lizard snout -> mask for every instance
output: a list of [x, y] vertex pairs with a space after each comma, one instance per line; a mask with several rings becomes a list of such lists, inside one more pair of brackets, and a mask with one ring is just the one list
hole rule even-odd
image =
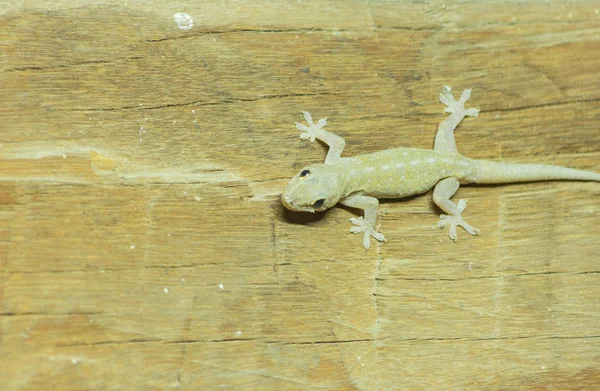
[[285, 207], [291, 210], [293, 210], [292, 204], [292, 200], [289, 194], [283, 193], [282, 196], [282, 202]]

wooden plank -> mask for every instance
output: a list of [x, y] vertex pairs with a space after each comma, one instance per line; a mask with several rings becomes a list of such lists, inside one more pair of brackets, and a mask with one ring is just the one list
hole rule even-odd
[[[20, 378], [8, 384], [12, 389], [27, 386], [34, 388], [46, 387], [49, 375], [56, 387], [68, 390], [83, 388], [139, 388], [141, 383], [145, 389], [156, 390], [186, 386], [197, 389], [213, 388], [225, 384], [236, 389], [325, 389], [348, 390], [355, 387], [345, 374], [355, 372], [352, 363], [346, 366], [339, 346], [335, 344], [306, 345], [268, 344], [252, 341], [234, 341], [209, 343], [184, 342], [172, 343], [132, 343], [128, 344], [64, 347], [49, 351], [40, 351], [37, 355], [29, 354], [12, 357], [10, 364], [12, 368], [40, 368], [38, 373], [26, 369]], [[353, 350], [361, 350], [360, 345]]]
[[[457, 130], [458, 149], [470, 158], [565, 165], [599, 172], [600, 13], [590, 1], [539, 3], [464, 1], [260, 1], [131, 3], [103, 0], [79, 6], [63, 0], [40, 0], [0, 4], [0, 279], [0, 388], [9, 390], [62, 389], [336, 389], [501, 389], [505, 390], [600, 389], [598, 346], [600, 227], [597, 223], [599, 189], [596, 183], [546, 183], [462, 187], [455, 198], [470, 199], [464, 218], [482, 231], [477, 238], [461, 232], [455, 244], [437, 226], [439, 212], [428, 194], [406, 200], [381, 202], [379, 226], [389, 241], [364, 251], [359, 236], [348, 233], [354, 211], [343, 207], [312, 215], [286, 212], [278, 198], [287, 181], [306, 164], [323, 161], [325, 147], [301, 141], [294, 125], [303, 109], [328, 120], [328, 128], [346, 138], [346, 156], [398, 146], [432, 148], [436, 128], [444, 116], [436, 97], [443, 85], [473, 89], [472, 105], [481, 109], [480, 117], [466, 119]], [[178, 29], [174, 13], [186, 12], [195, 20], [192, 30]]]
[[386, 348], [380, 350], [376, 364], [371, 369], [375, 372], [370, 387], [382, 389], [396, 387], [389, 375], [393, 372], [396, 379], [401, 378], [403, 382], [399, 389], [444, 389], [450, 384], [456, 389], [524, 389], [531, 390], [547, 388], [593, 390], [597, 387], [600, 375], [594, 367], [589, 365], [597, 358], [598, 345], [597, 338], [534, 338], [530, 339], [501, 339], [464, 341], [444, 340], [396, 342], [386, 343]]

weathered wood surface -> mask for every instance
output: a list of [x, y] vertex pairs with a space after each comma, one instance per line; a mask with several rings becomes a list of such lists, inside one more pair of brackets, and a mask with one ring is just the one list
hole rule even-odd
[[[443, 84], [473, 89], [472, 103], [483, 111], [477, 119], [467, 119], [456, 132], [459, 149], [469, 157], [524, 162], [544, 162], [600, 171], [600, 4], [592, 1], [525, 4], [513, 2], [247, 1], [137, 3], [124, 7], [118, 1], [74, 2], [55, 1], [5, 2], [0, 13], [0, 390], [203, 389], [344, 389], [600, 390], [600, 186], [596, 183], [547, 183], [461, 188], [457, 197], [471, 199], [465, 216], [483, 232], [478, 238], [461, 233], [455, 245], [436, 226], [438, 213], [429, 196], [381, 205], [381, 229], [390, 242], [364, 252], [359, 237], [349, 234], [351, 212], [337, 207], [322, 215], [302, 216], [284, 211], [278, 198], [283, 185], [306, 163], [323, 161], [324, 147], [301, 141], [293, 125], [302, 109], [330, 119], [329, 129], [346, 137], [348, 155], [397, 146], [431, 148], [437, 124], [444, 118], [436, 96]], [[191, 31], [178, 30], [172, 15], [186, 11], [195, 21]]]

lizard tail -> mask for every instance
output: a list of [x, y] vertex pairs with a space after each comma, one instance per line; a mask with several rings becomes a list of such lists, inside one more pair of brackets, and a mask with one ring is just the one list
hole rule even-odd
[[600, 181], [600, 174], [588, 171], [573, 169], [559, 166], [540, 164], [528, 164], [506, 163], [494, 162], [483, 160], [473, 160], [475, 169], [472, 177], [473, 183], [490, 184], [495, 184], [519, 182], [525, 182], [555, 180]]

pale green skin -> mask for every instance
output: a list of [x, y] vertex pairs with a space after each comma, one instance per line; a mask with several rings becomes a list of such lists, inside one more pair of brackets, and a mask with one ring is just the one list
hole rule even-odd
[[462, 213], [466, 206], [466, 200], [461, 200], [456, 204], [450, 200], [460, 184], [475, 183], [503, 183], [548, 180], [575, 180], [600, 181], [600, 174], [550, 165], [534, 164], [512, 164], [468, 159], [457, 152], [453, 131], [465, 116], [477, 116], [480, 110], [463, 108], [470, 95], [470, 90], [465, 90], [459, 100], [455, 100], [449, 87], [445, 87], [439, 100], [447, 106], [445, 111], [452, 114], [439, 126], [436, 136], [434, 150], [402, 148], [390, 149], [368, 154], [342, 158], [341, 154], [345, 144], [344, 139], [323, 129], [327, 121], [321, 120], [315, 125], [309, 113], [303, 113], [309, 125], [296, 124], [297, 128], [302, 131], [301, 138], [313, 140], [318, 139], [329, 145], [330, 149], [324, 164], [313, 164], [306, 167], [290, 180], [282, 196], [282, 202], [289, 210], [311, 212], [326, 210], [338, 203], [364, 210], [364, 217], [350, 219], [355, 226], [350, 231], [354, 233], [364, 232], [363, 246], [369, 248], [371, 235], [380, 241], [385, 241], [384, 236], [375, 230], [378, 198], [401, 198], [426, 192], [434, 188], [433, 197], [435, 204], [447, 213], [440, 216], [439, 227], [450, 226], [449, 237], [456, 242], [456, 227], [461, 225], [469, 234], [476, 235], [479, 231], [462, 220]]
[[352, 194], [368, 195], [377, 198], [401, 198], [427, 192], [442, 179], [450, 177], [462, 179], [474, 174], [472, 161], [459, 154], [419, 149], [397, 148], [344, 158], [340, 158], [337, 162], [328, 164], [315, 164], [304, 167], [312, 172], [307, 178], [301, 178], [299, 173], [289, 184], [284, 194], [293, 194], [293, 205], [309, 207], [318, 199], [326, 198], [326, 207], [316, 209], [323, 210], [334, 205], [340, 200]]

